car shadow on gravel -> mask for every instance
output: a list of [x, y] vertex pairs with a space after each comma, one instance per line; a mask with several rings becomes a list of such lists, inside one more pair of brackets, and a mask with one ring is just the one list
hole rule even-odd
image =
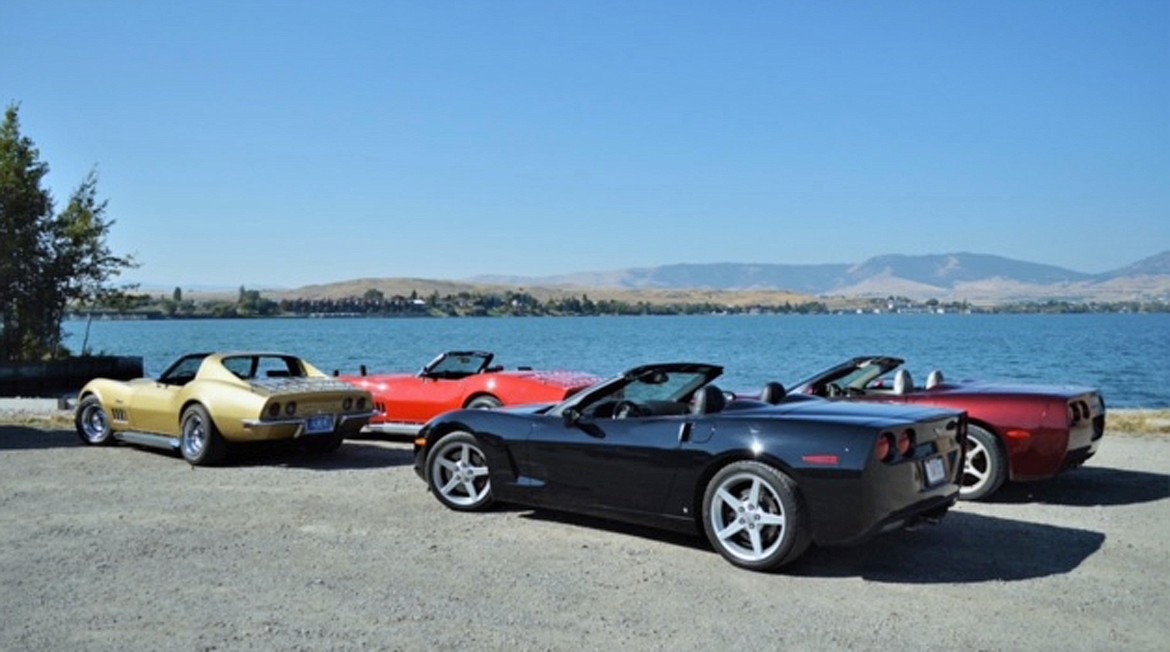
[[[909, 584], [964, 583], [1025, 580], [1069, 573], [1102, 547], [1106, 537], [1103, 533], [952, 511], [941, 524], [880, 536], [861, 546], [820, 548], [813, 545], [801, 559], [779, 570], [780, 574], [797, 577], [859, 577], [872, 581]], [[520, 518], [560, 523], [649, 539], [672, 545], [710, 552], [713, 563], [724, 563], [705, 538], [587, 516], [539, 509], [500, 507], [506, 511], [522, 512]]]
[[680, 533], [578, 514], [525, 507], [497, 506], [496, 509], [521, 512], [520, 517], [533, 520], [560, 523], [573, 526], [583, 527], [653, 540], [678, 546], [709, 551], [719, 559], [717, 555], [702, 537]]
[[1068, 506], [1113, 506], [1152, 502], [1170, 497], [1170, 475], [1120, 469], [1096, 467], [1082, 467], [1044, 481], [1006, 484], [985, 502], [1014, 504], [1035, 503]]
[[342, 446], [332, 453], [316, 454], [308, 452], [293, 442], [272, 442], [238, 445], [231, 450], [223, 465], [240, 467], [255, 466], [280, 467], [323, 471], [375, 469], [413, 465], [413, 452], [409, 448], [381, 445], [374, 443], [347, 439]]
[[1069, 573], [1100, 549], [1106, 538], [1103, 533], [1051, 525], [952, 511], [940, 525], [911, 531], [902, 531], [878, 537], [861, 546], [845, 548], [811, 548], [802, 559], [783, 570], [787, 575], [816, 577], [859, 577], [872, 581], [909, 584], [970, 583], [1001, 581], [1019, 581]]
[[12, 425], [14, 426], [0, 426], [0, 450], [29, 450], [74, 447], [83, 446], [77, 435], [73, 430], [50, 429], [44, 429], [33, 427]]

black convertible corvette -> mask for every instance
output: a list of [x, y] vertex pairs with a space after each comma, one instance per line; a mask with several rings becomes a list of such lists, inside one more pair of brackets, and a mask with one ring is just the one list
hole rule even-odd
[[942, 517], [958, 496], [966, 423], [963, 411], [878, 404], [844, 404], [802, 395], [785, 396], [779, 384], [768, 385], [759, 400], [735, 398], [711, 384], [723, 368], [706, 364], [678, 363], [640, 366], [587, 389], [558, 404], [494, 410], [460, 410], [437, 417], [415, 439], [415, 468], [439, 500], [452, 509], [470, 511], [486, 508], [494, 501], [583, 513], [691, 533], [705, 532], [713, 547], [734, 565], [756, 570], [774, 569], [799, 557], [810, 544], [839, 545], [859, 543], [877, 533]]

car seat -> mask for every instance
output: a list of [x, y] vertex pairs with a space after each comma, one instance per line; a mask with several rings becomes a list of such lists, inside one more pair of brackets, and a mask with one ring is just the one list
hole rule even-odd
[[691, 401], [691, 413], [694, 415], [710, 414], [720, 412], [724, 408], [726, 401], [724, 394], [719, 388], [714, 385], [707, 385], [696, 392]]
[[783, 399], [787, 392], [783, 384], [776, 382], [768, 382], [761, 391], [759, 397], [760, 401], [771, 404], [777, 404]]

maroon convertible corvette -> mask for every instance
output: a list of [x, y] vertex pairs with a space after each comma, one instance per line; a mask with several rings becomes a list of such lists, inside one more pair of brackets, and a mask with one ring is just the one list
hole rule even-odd
[[985, 498], [997, 490], [1005, 480], [1022, 481], [1049, 478], [1068, 468], [1079, 466], [1096, 452], [1104, 433], [1105, 407], [1100, 392], [1090, 387], [1011, 384], [970, 381], [948, 382], [940, 371], [931, 371], [923, 386], [916, 386], [899, 357], [865, 356], [854, 358], [798, 382], [791, 392], [840, 399], [909, 403], [965, 410], [969, 416], [968, 442], [961, 497], [970, 500]]

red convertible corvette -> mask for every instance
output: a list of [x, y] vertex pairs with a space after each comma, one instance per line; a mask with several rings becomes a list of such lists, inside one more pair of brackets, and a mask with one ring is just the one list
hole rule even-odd
[[923, 386], [916, 386], [899, 357], [867, 356], [852, 359], [798, 382], [791, 392], [839, 399], [909, 403], [966, 410], [969, 417], [966, 459], [961, 494], [963, 499], [976, 500], [992, 495], [1006, 480], [1021, 481], [1045, 479], [1083, 463], [1095, 453], [1104, 434], [1105, 408], [1100, 392], [1091, 387], [1008, 384], [964, 380], [959, 382], [947, 382], [940, 371], [931, 371]]
[[339, 378], [370, 392], [380, 413], [371, 419], [365, 431], [401, 435], [413, 435], [431, 418], [448, 411], [465, 408], [493, 408], [505, 405], [558, 402], [599, 381], [598, 377], [588, 374], [566, 371], [535, 371], [526, 366], [506, 372], [502, 366], [492, 366], [493, 353], [480, 351], [453, 351], [439, 355], [416, 374], [343, 375]]

